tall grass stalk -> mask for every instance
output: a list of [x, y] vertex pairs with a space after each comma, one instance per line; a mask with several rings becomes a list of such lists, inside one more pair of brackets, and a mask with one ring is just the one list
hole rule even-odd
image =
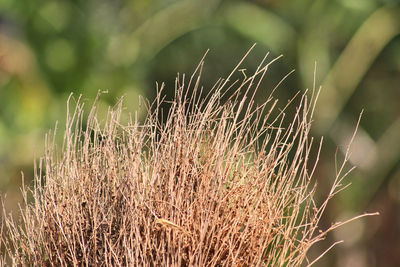
[[[8, 259], [16, 266], [265, 266], [289, 266], [312, 265], [317, 260], [306, 257], [311, 247], [326, 237], [327, 233], [344, 223], [336, 223], [327, 229], [320, 229], [319, 224], [329, 200], [347, 186], [342, 182], [347, 173], [346, 165], [348, 153], [338, 170], [330, 191], [325, 200], [317, 202], [314, 198], [317, 187], [312, 177], [319, 157], [310, 158], [313, 142], [309, 132], [316, 99], [316, 91], [297, 95], [289, 105], [297, 105], [295, 114], [285, 115], [285, 107], [277, 113], [277, 102], [272, 95], [261, 105], [255, 105], [254, 96], [271, 62], [265, 63], [265, 58], [255, 73], [242, 81], [230, 81], [239, 68], [240, 63], [227, 79], [219, 79], [204, 99], [200, 79], [204, 61], [200, 63], [194, 74], [189, 78], [177, 75], [174, 100], [166, 101], [163, 96], [163, 86], [159, 86], [156, 101], [145, 104], [148, 116], [142, 124], [135, 115], [126, 123], [122, 123], [123, 100], [109, 110], [106, 120], [98, 119], [96, 101], [87, 116], [80, 97], [73, 106], [70, 99], [67, 119], [62, 148], [57, 145], [55, 133], [47, 136], [46, 153], [36, 168], [33, 188], [22, 187], [24, 202], [21, 208], [21, 220], [17, 222], [5, 214], [2, 225], [4, 236], [1, 243], [6, 252], [3, 263]], [[162, 109], [163, 105], [169, 105], [169, 110]]]

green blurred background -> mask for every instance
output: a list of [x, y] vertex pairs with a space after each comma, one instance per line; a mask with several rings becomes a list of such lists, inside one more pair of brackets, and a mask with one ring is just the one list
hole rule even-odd
[[105, 110], [124, 94], [126, 99], [125, 106], [128, 111], [137, 110], [140, 96], [153, 99], [157, 82], [166, 82], [168, 95], [173, 94], [176, 72], [191, 74], [207, 49], [211, 49], [206, 61], [202, 84], [209, 90], [219, 76], [225, 77], [251, 46], [258, 44], [245, 63], [246, 73], [253, 71], [266, 52], [270, 52], [269, 60], [281, 54], [285, 56], [272, 66], [266, 77], [266, 86], [261, 90], [259, 99], [265, 97], [276, 83], [292, 69], [297, 69], [280, 87], [275, 95], [285, 103], [296, 91], [312, 88], [315, 61], [317, 65], [316, 84], [322, 84], [323, 88], [317, 107], [313, 135], [318, 139], [324, 135], [324, 145], [316, 177], [324, 195], [334, 179], [335, 150], [342, 154], [352, 134], [360, 112], [365, 109], [354, 145], [350, 162], [358, 167], [346, 180], [353, 184], [330, 204], [324, 227], [328, 227], [332, 221], [342, 220], [367, 211], [379, 211], [381, 215], [356, 221], [334, 232], [310, 254], [316, 255], [328, 247], [333, 240], [345, 239], [345, 243], [334, 248], [316, 265], [321, 266], [400, 266], [400, 21], [400, 6], [396, 0], [290, 0], [224, 1], [220, 0], [186, 1], [162, 0], [17, 0], [0, 0], [0, 189], [2, 195], [7, 194], [8, 211], [17, 208], [22, 170], [27, 181], [32, 179], [34, 159], [44, 154], [44, 135], [59, 121], [61, 131], [66, 111], [66, 101], [70, 93], [81, 94], [90, 104], [99, 90], [109, 90], [101, 99], [100, 108]]

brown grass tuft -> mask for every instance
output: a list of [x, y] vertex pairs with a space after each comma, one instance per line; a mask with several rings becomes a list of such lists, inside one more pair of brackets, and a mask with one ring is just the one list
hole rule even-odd
[[[47, 150], [37, 169], [33, 189], [23, 186], [24, 206], [21, 210], [21, 222], [14, 222], [11, 216], [5, 216], [4, 227], [6, 235], [2, 242], [13, 265], [56, 266], [294, 266], [314, 263], [306, 257], [310, 247], [325, 237], [327, 233], [343, 223], [334, 224], [328, 229], [320, 230], [318, 225], [329, 199], [344, 188], [342, 184], [347, 154], [325, 201], [318, 206], [313, 198], [316, 188], [311, 178], [317, 159], [312, 164], [309, 157], [313, 141], [309, 136], [312, 116], [316, 96], [312, 93], [311, 100], [304, 94], [296, 98], [297, 111], [288, 121], [283, 111], [272, 117], [277, 102], [270, 96], [263, 105], [256, 106], [253, 101], [254, 93], [272, 61], [267, 64], [262, 62], [255, 74], [245, 80], [229, 83], [230, 78], [218, 81], [206, 99], [201, 98], [200, 76], [203, 64], [203, 60], [189, 81], [177, 76], [175, 98], [170, 102], [163, 100], [162, 86], [154, 103], [147, 105], [148, 114], [144, 123], [139, 123], [136, 117], [126, 124], [121, 123], [122, 100], [110, 110], [104, 123], [98, 120], [95, 103], [86, 118], [82, 102], [78, 100], [74, 111], [68, 113], [63, 145], [60, 150], [55, 143], [55, 134], [47, 136]], [[161, 104], [170, 104], [167, 114], [162, 114]], [[231, 75], [237, 71], [238, 65]]]

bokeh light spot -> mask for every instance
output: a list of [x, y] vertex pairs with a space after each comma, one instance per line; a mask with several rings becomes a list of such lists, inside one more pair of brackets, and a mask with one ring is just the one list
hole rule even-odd
[[67, 2], [57, 1], [51, 1], [41, 8], [40, 12], [39, 12], [42, 18], [46, 21], [55, 29], [59, 31], [63, 29], [68, 25], [69, 19], [69, 5]]
[[139, 46], [138, 41], [128, 35], [120, 35], [112, 38], [109, 44], [108, 51], [107, 55], [110, 62], [115, 65], [120, 66], [127, 66], [131, 64], [136, 60], [139, 50]]
[[57, 39], [48, 45], [45, 50], [45, 56], [46, 62], [50, 68], [54, 70], [59, 72], [66, 71], [70, 69], [75, 65], [76, 59], [76, 55], [74, 47], [71, 42], [63, 39]]

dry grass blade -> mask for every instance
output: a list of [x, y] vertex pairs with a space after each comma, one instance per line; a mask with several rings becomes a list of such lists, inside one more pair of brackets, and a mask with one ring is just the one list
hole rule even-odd
[[[136, 118], [125, 124], [121, 122], [122, 100], [109, 111], [106, 120], [98, 120], [95, 102], [86, 118], [81, 98], [74, 107], [70, 102], [62, 147], [57, 147], [56, 134], [48, 135], [46, 154], [35, 169], [34, 188], [23, 187], [24, 204], [21, 210], [21, 220], [16, 222], [6, 213], [1, 227], [4, 237], [1, 243], [11, 263], [16, 266], [272, 266], [297, 266], [314, 261], [306, 258], [310, 247], [326, 237], [326, 233], [343, 224], [336, 224], [327, 230], [319, 229], [318, 224], [331, 197], [342, 189], [346, 162], [343, 162], [328, 197], [317, 206], [314, 195], [317, 188], [312, 177], [318, 158], [310, 161], [313, 140], [309, 135], [315, 103], [314, 92], [309, 100], [306, 93], [297, 95], [288, 105], [296, 105], [296, 110], [292, 116], [285, 115], [285, 107], [276, 113], [277, 101], [271, 96], [262, 104], [257, 107], [254, 101], [255, 94], [267, 70], [275, 59], [267, 63], [262, 63], [253, 75], [245, 75], [244, 81], [230, 81], [240, 69], [238, 64], [226, 80], [220, 79], [206, 99], [201, 98], [202, 90], [200, 83], [203, 60], [187, 84], [184, 76], [176, 80], [175, 98], [171, 101], [165, 101], [160, 87], [154, 103], [147, 105], [147, 119], [141, 124]], [[162, 104], [170, 104], [167, 113], [161, 108]]]

